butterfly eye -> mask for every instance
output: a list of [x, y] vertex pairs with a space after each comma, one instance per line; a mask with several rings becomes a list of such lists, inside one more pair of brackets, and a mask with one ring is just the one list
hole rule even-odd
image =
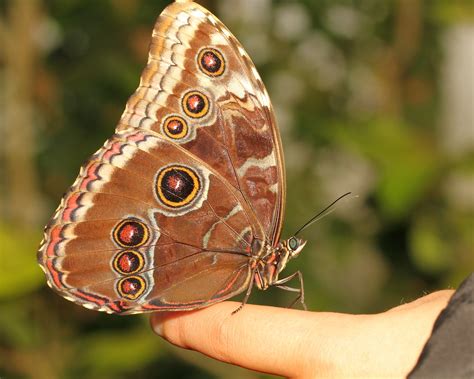
[[119, 245], [123, 247], [137, 247], [142, 245], [148, 241], [149, 235], [149, 231], [144, 223], [134, 218], [128, 218], [121, 221], [114, 229], [113, 234], [113, 238], [115, 242]]
[[188, 126], [186, 122], [182, 117], [176, 116], [170, 116], [165, 119], [163, 126], [163, 133], [167, 136], [172, 139], [180, 139], [186, 136], [188, 132]]
[[225, 69], [225, 63], [224, 59], [222, 55], [218, 50], [210, 48], [202, 49], [198, 55], [197, 60], [198, 65], [202, 72], [209, 76], [215, 77], [219, 76], [223, 74]]
[[299, 246], [297, 239], [294, 237], [293, 237], [289, 239], [288, 244], [290, 249], [294, 251], [298, 248], [298, 244]]
[[191, 91], [186, 93], [183, 99], [182, 103], [184, 111], [189, 117], [195, 118], [199, 118], [203, 117], [208, 113], [209, 109], [209, 101], [207, 97], [202, 93], [198, 91]]

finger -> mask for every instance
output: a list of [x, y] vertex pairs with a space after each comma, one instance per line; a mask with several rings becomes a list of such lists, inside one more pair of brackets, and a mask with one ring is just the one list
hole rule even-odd
[[311, 340], [311, 331], [315, 325], [310, 312], [271, 307], [251, 305], [245, 305], [242, 310], [232, 315], [233, 311], [240, 305], [235, 302], [224, 302], [201, 310], [189, 312], [154, 313], [151, 318], [151, 324], [154, 331], [173, 344], [181, 347], [198, 351], [216, 359], [254, 370], [285, 376], [298, 376], [302, 372], [306, 371], [308, 364], [314, 364], [309, 355], [314, 356], [315, 351], [311, 346], [316, 342]]
[[417, 308], [428, 304], [432, 304], [437, 307], [439, 303], [440, 304], [446, 306], [449, 300], [455, 291], [453, 290], [440, 290], [442, 291], [437, 291], [433, 293], [428, 294], [422, 297], [410, 302], [402, 304], [387, 311], [388, 312], [396, 312], [405, 311]]

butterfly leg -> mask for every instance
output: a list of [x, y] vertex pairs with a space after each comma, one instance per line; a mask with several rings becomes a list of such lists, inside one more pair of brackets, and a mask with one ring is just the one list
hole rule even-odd
[[[292, 308], [296, 302], [300, 301], [305, 311], [307, 309], [305, 302], [304, 293], [304, 284], [302, 272], [298, 271], [289, 276], [281, 279], [273, 283], [273, 285], [281, 289], [292, 292], [298, 292], [297, 298], [292, 302], [288, 308]], [[298, 276], [300, 284], [299, 288], [295, 288], [284, 285], [282, 285], [292, 280], [292, 279]]]
[[241, 310], [248, 301], [249, 298], [253, 288], [254, 282], [254, 278], [253, 280], [255, 273], [260, 277], [261, 280], [261, 275], [259, 271], [255, 269], [251, 277], [252, 278], [247, 289], [245, 296], [238, 308], [234, 310], [231, 314], [233, 315]]

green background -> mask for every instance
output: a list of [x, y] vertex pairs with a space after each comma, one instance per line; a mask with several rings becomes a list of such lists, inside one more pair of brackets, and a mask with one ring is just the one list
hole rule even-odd
[[[287, 237], [314, 214], [344, 192], [351, 191], [359, 196], [340, 203], [337, 210], [302, 233], [309, 242], [300, 257], [288, 265], [286, 273], [303, 270], [309, 310], [360, 313], [380, 312], [438, 289], [455, 288], [474, 268], [472, 227], [474, 206], [473, 65], [474, 12], [470, 1], [371, 0], [221, 1], [201, 1], [223, 21], [249, 51], [270, 93], [281, 131], [287, 166], [288, 200], [283, 237]], [[0, 377], [13, 378], [162, 378], [253, 378], [266, 376], [222, 364], [194, 353], [173, 348], [151, 332], [146, 316], [119, 317], [86, 310], [55, 295], [46, 285], [44, 276], [36, 263], [36, 250], [42, 237], [42, 229], [85, 160], [111, 135], [127, 100], [137, 86], [140, 73], [145, 64], [153, 22], [168, 2], [137, 0], [0, 0]], [[250, 302], [285, 306], [290, 300], [289, 295], [273, 288], [264, 293], [253, 293]]]

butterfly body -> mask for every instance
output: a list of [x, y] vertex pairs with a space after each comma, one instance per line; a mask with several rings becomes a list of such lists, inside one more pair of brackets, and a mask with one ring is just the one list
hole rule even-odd
[[217, 18], [204, 8], [192, 2], [176, 2], [167, 7], [159, 17], [153, 31], [148, 62], [142, 74], [139, 86], [128, 102], [114, 134], [86, 163], [45, 229], [45, 236], [38, 252], [38, 261], [45, 272], [50, 286], [64, 297], [88, 308], [113, 313], [126, 314], [165, 310], [190, 310], [210, 305], [246, 291], [246, 300], [254, 283], [261, 290], [273, 285], [282, 286], [286, 279], [277, 279], [289, 259], [298, 255], [305, 242], [295, 238], [279, 242], [285, 199], [285, 176], [280, 139], [268, 95], [253, 64], [240, 44]]
[[[307, 242], [295, 237], [292, 237], [288, 240], [284, 240], [278, 243], [277, 247], [272, 247], [272, 245], [267, 243], [261, 251], [261, 254], [253, 254], [254, 258], [251, 267], [255, 267], [254, 282], [258, 289], [265, 290], [279, 282], [279, 275], [285, 268], [289, 260], [297, 257]], [[290, 241], [292, 242], [291, 247], [290, 246]]]

